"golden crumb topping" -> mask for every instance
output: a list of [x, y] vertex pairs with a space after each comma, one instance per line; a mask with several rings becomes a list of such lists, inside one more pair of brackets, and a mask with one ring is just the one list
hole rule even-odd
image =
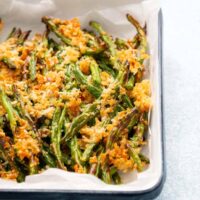
[[151, 99], [150, 95], [151, 95], [150, 83], [149, 80], [144, 80], [140, 83], [136, 83], [136, 84], [131, 94], [131, 95], [135, 100], [134, 104], [143, 112], [148, 112], [150, 109], [152, 105]]
[[90, 21], [91, 30], [82, 29], [78, 18], [63, 20], [46, 16], [42, 17], [42, 21], [46, 26], [44, 33], [34, 33], [30, 35], [31, 31], [24, 31], [19, 28], [13, 28], [5, 41], [0, 44], [0, 178], [13, 179], [19, 182], [24, 181], [26, 176], [39, 173], [49, 168], [58, 168], [72, 172], [92, 174], [107, 183], [119, 184], [121, 172], [126, 173], [132, 170], [142, 171], [150, 162], [146, 155], [143, 155], [142, 150], [147, 143], [145, 135], [148, 124], [148, 113], [152, 105], [150, 85], [149, 80], [143, 80], [143, 74], [145, 73], [148, 56], [146, 51], [147, 47], [145, 31], [134, 18], [127, 14], [128, 21], [135, 26], [138, 32], [134, 39], [128, 40], [112, 37], [98, 22]]

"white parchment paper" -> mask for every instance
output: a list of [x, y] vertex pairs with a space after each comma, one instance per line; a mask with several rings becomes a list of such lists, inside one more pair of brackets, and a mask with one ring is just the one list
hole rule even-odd
[[159, 83], [158, 54], [158, 18], [159, 4], [158, 0], [33, 0], [0, 0], [0, 15], [5, 24], [4, 29], [0, 37], [1, 41], [5, 39], [11, 28], [15, 26], [20, 27], [25, 30], [42, 31], [45, 27], [41, 22], [41, 16], [48, 15], [58, 17], [65, 19], [75, 17], [79, 17], [83, 27], [88, 27], [88, 22], [91, 20], [96, 20], [102, 24], [106, 31], [117, 37], [128, 38], [132, 38], [136, 32], [132, 25], [126, 20], [126, 13], [130, 13], [144, 25], [146, 22], [147, 28], [147, 34], [149, 45], [149, 51], [151, 56], [150, 65], [148, 69], [152, 86], [152, 97], [154, 106], [152, 111], [150, 131], [149, 132], [149, 143], [146, 151], [149, 155], [151, 163], [147, 170], [141, 173], [132, 172], [126, 175], [123, 175], [123, 185], [108, 185], [91, 175], [67, 172], [59, 169], [49, 169], [41, 174], [37, 175], [27, 176], [25, 183], [17, 183], [13, 181], [4, 180], [0, 179], [0, 190], [6, 189], [10, 190], [14, 189], [27, 190], [37, 189], [38, 190], [46, 190], [50, 189], [55, 190], [69, 190], [110, 191], [139, 191], [146, 190], [155, 186], [161, 177], [162, 173], [161, 137], [160, 122], [160, 102], [159, 91], [160, 87]]

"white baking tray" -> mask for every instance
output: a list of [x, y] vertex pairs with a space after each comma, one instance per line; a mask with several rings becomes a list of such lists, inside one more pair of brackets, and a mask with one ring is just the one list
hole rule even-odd
[[161, 181], [163, 174], [162, 129], [161, 118], [161, 89], [159, 57], [158, 40], [158, 22], [159, 4], [158, 0], [71, 0], [37, 0], [33, 1], [27, 0], [7, 0], [9, 1], [0, 0], [0, 15], [4, 22], [5, 26], [0, 38], [2, 42], [13, 26], [18, 26], [25, 30], [29, 30], [40, 31], [44, 30], [44, 26], [41, 22], [41, 16], [48, 15], [58, 17], [65, 19], [79, 16], [83, 27], [88, 27], [89, 20], [95, 20], [100, 22], [108, 32], [117, 37], [132, 38], [135, 33], [134, 29], [127, 21], [125, 15], [129, 13], [138, 19], [142, 24], [146, 23], [147, 27], [147, 34], [149, 45], [149, 52], [151, 56], [150, 63], [148, 70], [152, 88], [152, 93], [153, 107], [151, 115], [151, 121], [148, 136], [148, 147], [144, 150], [147, 152], [151, 162], [147, 170], [141, 173], [130, 173], [123, 177], [123, 184], [119, 185], [107, 185], [92, 175], [72, 173], [56, 169], [50, 169], [41, 174], [27, 177], [25, 183], [17, 183], [13, 181], [0, 180], [0, 191], [60, 191], [78, 193], [137, 193], [146, 192], [156, 187]]

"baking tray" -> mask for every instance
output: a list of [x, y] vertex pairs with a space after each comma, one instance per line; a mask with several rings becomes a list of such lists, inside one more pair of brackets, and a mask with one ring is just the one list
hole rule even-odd
[[158, 195], [162, 188], [165, 179], [164, 156], [164, 147], [163, 124], [163, 112], [162, 81], [162, 24], [163, 26], [162, 19], [162, 13], [160, 9], [158, 20], [158, 65], [159, 63], [158, 72], [159, 77], [158, 81], [159, 87], [158, 95], [160, 99], [160, 104], [158, 105], [159, 111], [160, 120], [161, 148], [161, 154], [162, 166], [161, 173], [159, 178], [154, 185], [145, 190], [139, 191], [111, 191], [77, 190], [57, 190], [59, 189], [53, 190], [44, 189], [46, 190], [40, 189], [41, 190], [33, 189], [29, 190], [25, 189], [21, 190], [17, 189], [0, 189], [0, 199], [36, 199], [34, 198], [41, 199], [109, 199], [113, 198], [118, 199], [151, 199]]

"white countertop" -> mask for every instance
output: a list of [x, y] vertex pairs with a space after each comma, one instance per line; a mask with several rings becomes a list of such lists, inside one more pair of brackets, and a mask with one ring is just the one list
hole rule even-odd
[[164, 67], [163, 77], [164, 85], [164, 108], [165, 114], [164, 119], [165, 127], [166, 149], [166, 161], [167, 175], [165, 184], [162, 192], [156, 200], [198, 200], [200, 195], [200, 60], [199, 62], [200, 54], [200, 0], [161, 0], [164, 20]]

